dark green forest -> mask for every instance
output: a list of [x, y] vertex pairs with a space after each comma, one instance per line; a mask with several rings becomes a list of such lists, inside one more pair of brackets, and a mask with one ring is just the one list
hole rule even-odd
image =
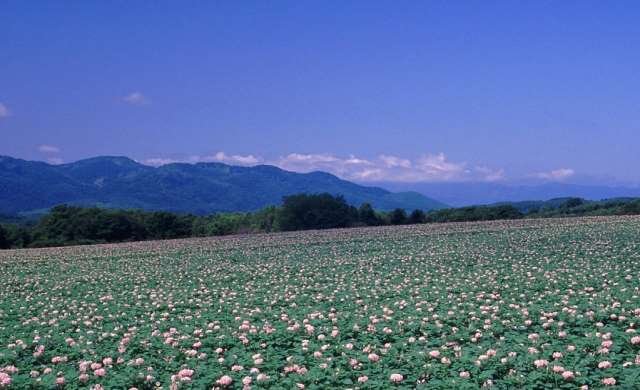
[[221, 213], [203, 216], [157, 211], [128, 210], [62, 205], [54, 207], [38, 220], [23, 220], [15, 216], [2, 216], [0, 227], [0, 248], [18, 248], [60, 246], [193, 237], [218, 236], [236, 234], [372, 226], [473, 221], [485, 221], [507, 219], [640, 214], [640, 199], [624, 198], [600, 201], [589, 201], [578, 198], [563, 198], [546, 201], [524, 202], [423, 211], [416, 209], [409, 213], [400, 208], [385, 212], [375, 210], [368, 202], [357, 208], [348, 204], [344, 197], [322, 193], [318, 194], [298, 194], [284, 197], [282, 205], [267, 207], [256, 212], [238, 213]]

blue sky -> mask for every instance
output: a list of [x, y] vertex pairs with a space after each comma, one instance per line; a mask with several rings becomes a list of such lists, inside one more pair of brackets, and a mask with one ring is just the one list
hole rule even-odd
[[237, 164], [269, 163], [299, 171], [322, 169], [358, 181], [513, 181], [529, 179], [577, 182], [640, 182], [640, 71], [640, 4], [633, 1], [558, 1], [290, 2], [46, 2], [4, 1], [0, 16], [0, 154], [59, 163], [97, 155], [125, 155], [153, 165], [173, 161], [222, 161]]

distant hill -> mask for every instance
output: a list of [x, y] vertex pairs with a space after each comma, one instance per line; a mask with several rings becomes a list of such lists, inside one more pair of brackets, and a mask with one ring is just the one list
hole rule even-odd
[[493, 206], [506, 205], [510, 205], [516, 208], [521, 212], [526, 213], [543, 209], [556, 209], [562, 206], [567, 206], [571, 204], [569, 202], [577, 200], [581, 203], [590, 201], [579, 198], [564, 197], [562, 198], [557, 198], [546, 200], [527, 201], [509, 202], [499, 202], [491, 205]]
[[154, 167], [143, 165], [125, 157], [97, 157], [66, 164], [57, 165], [0, 156], [0, 214], [19, 214], [39, 213], [57, 204], [96, 205], [107, 207], [134, 208], [203, 214], [217, 212], [244, 211], [256, 210], [266, 206], [280, 204], [283, 196], [298, 193], [321, 193], [342, 194], [349, 203], [357, 206], [364, 202], [370, 202], [376, 209], [387, 210], [395, 208], [431, 210], [446, 207], [446, 205], [416, 192], [393, 193], [382, 188], [362, 186], [323, 172], [301, 173], [289, 172], [273, 166], [263, 165], [251, 167], [232, 166], [220, 163], [201, 163], [195, 164], [177, 163]]
[[[544, 201], [499, 202], [491, 205], [492, 206], [510, 205], [525, 214], [532, 213], [542, 216], [542, 215], [551, 216], [567, 214], [586, 215], [610, 215], [636, 214], [636, 208], [640, 199], [637, 197], [622, 197], [610, 198], [599, 200], [591, 200], [574, 197], [566, 197], [562, 198], [556, 198]], [[610, 211], [612, 214], [608, 214], [605, 210]]]
[[598, 185], [583, 185], [564, 183], [547, 183], [520, 185], [512, 184], [470, 182], [468, 183], [374, 183], [378, 186], [393, 191], [414, 191], [431, 196], [445, 203], [456, 207], [473, 205], [492, 204], [502, 202], [514, 202], [542, 200], [571, 197], [578, 197], [591, 200], [597, 200], [627, 197], [640, 197], [640, 187], [617, 187]]

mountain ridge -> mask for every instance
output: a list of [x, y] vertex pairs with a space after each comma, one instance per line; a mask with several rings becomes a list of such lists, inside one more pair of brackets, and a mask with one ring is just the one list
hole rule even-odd
[[551, 200], [556, 198], [577, 197], [595, 201], [614, 198], [629, 197], [640, 197], [640, 187], [578, 184], [555, 182], [532, 184], [504, 183], [476, 182], [440, 183], [402, 183], [379, 182], [371, 184], [393, 191], [415, 191], [423, 194], [427, 193], [442, 202], [455, 207], [461, 207], [475, 205], [489, 205], [497, 203], [511, 203], [515, 202]]
[[447, 207], [443, 203], [412, 191], [395, 193], [379, 187], [365, 186], [347, 181], [322, 171], [303, 173], [290, 172], [271, 165], [262, 165], [249, 167], [229, 165], [217, 162], [183, 163], [173, 163], [155, 167], [142, 164], [125, 156], [99, 156], [58, 165], [15, 158], [8, 156], [0, 156], [0, 213], [14, 214], [36, 212], [62, 203], [120, 208], [133, 208], [202, 214], [218, 212], [253, 211], [267, 206], [280, 204], [283, 196], [304, 192], [309, 193], [326, 192], [343, 195], [348, 202], [356, 206], [366, 201], [382, 211], [397, 208], [413, 209], [418, 208], [426, 210]]

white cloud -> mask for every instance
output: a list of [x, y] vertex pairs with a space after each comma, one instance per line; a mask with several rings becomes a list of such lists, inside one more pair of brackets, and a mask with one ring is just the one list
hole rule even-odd
[[500, 168], [495, 170], [484, 166], [478, 166], [474, 168], [474, 169], [482, 179], [482, 181], [491, 182], [500, 181], [505, 179], [505, 173], [504, 169]]
[[383, 169], [377, 168], [366, 168], [354, 174], [354, 179], [365, 181], [369, 181], [380, 180], [385, 177]]
[[355, 157], [341, 158], [331, 154], [308, 154], [292, 153], [273, 162], [266, 162], [285, 169], [299, 172], [326, 171], [346, 179], [365, 182], [382, 181], [410, 182], [433, 181], [498, 181], [504, 179], [504, 170], [500, 169], [495, 170], [485, 167], [475, 167], [469, 168], [467, 163], [449, 161], [443, 153], [424, 155], [415, 160], [384, 154], [373, 160], [369, 160]]
[[142, 161], [142, 163], [146, 165], [155, 166], [155, 167], [170, 164], [172, 163], [183, 162], [181, 161], [169, 158], [150, 158]]
[[43, 153], [58, 153], [60, 152], [60, 148], [56, 146], [44, 144], [38, 146], [38, 151], [42, 152]]
[[329, 154], [307, 154], [293, 153], [286, 156], [280, 158], [280, 164], [289, 166], [290, 165], [299, 165], [311, 167], [321, 164], [332, 164], [336, 163], [341, 160]]
[[352, 155], [348, 158], [349, 159], [344, 160], [345, 164], [358, 165], [372, 165], [372, 163], [370, 161], [363, 159], [358, 158]]
[[532, 175], [540, 179], [557, 181], [561, 181], [570, 177], [574, 175], [575, 171], [570, 168], [561, 168], [547, 172], [542, 172]]
[[320, 154], [307, 154], [294, 153], [281, 157], [277, 160], [271, 163], [283, 169], [298, 172], [325, 171], [350, 180], [355, 175], [366, 167], [374, 166], [375, 164], [369, 160], [358, 158], [352, 155], [347, 158], [340, 158], [333, 155], [324, 153]]
[[215, 161], [229, 163], [233, 163], [243, 165], [254, 165], [260, 163], [262, 160], [250, 154], [245, 156], [239, 155], [228, 155], [223, 152], [217, 152], [213, 157], [214, 162]]
[[411, 161], [407, 159], [400, 158], [400, 157], [385, 155], [380, 155], [379, 158], [385, 165], [388, 168], [401, 167], [406, 168], [410, 168], [411, 166]]
[[151, 103], [149, 99], [140, 92], [139, 91], [135, 91], [123, 97], [122, 100], [127, 103], [133, 105], [146, 105]]
[[209, 162], [221, 162], [233, 165], [242, 165], [249, 166], [259, 164], [274, 165], [286, 170], [300, 172], [325, 171], [336, 175], [344, 179], [364, 182], [387, 181], [403, 182], [444, 181], [497, 181], [505, 179], [504, 170], [478, 166], [469, 167], [466, 162], [451, 162], [443, 153], [435, 154], [426, 154], [415, 160], [383, 154], [374, 159], [369, 160], [351, 155], [345, 158], [326, 153], [311, 154], [293, 153], [271, 160], [252, 155], [230, 155], [221, 151], [212, 155], [206, 156], [192, 156], [180, 159], [166, 158], [151, 158], [144, 161], [146, 165], [158, 166], [178, 162], [188, 163]]
[[51, 157], [47, 159], [47, 162], [54, 165], [58, 165], [63, 163], [64, 162], [62, 158], [56, 157]]
[[425, 180], [434, 179], [447, 181], [452, 179], [461, 178], [466, 172], [466, 162], [455, 163], [447, 160], [446, 156], [442, 153], [435, 155], [427, 155], [419, 158], [416, 164], [420, 174]]
[[4, 118], [10, 116], [11, 114], [11, 113], [7, 107], [7, 106], [0, 102], [0, 118]]
[[224, 152], [218, 152], [214, 154], [205, 156], [194, 155], [183, 158], [150, 158], [145, 160], [141, 163], [152, 166], [160, 166], [173, 163], [186, 163], [193, 164], [205, 162], [219, 162], [234, 165], [255, 165], [264, 161], [260, 158], [252, 155], [228, 155]]

